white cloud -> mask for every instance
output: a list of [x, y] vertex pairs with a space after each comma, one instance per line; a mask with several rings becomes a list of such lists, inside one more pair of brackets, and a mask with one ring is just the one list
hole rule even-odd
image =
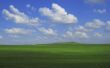
[[75, 28], [77, 32], [78, 31], [85, 32], [89, 32], [93, 30], [88, 29], [83, 26], [77, 26], [79, 27]]
[[10, 11], [6, 9], [3, 9], [2, 13], [5, 15], [6, 19], [10, 20], [17, 23], [21, 24], [34, 25], [39, 23], [39, 18], [36, 18], [30, 17], [24, 13], [20, 11], [12, 5], [9, 6], [10, 10]]
[[29, 4], [27, 4], [26, 7], [29, 8], [32, 6]]
[[11, 34], [20, 35], [18, 34], [23, 34], [23, 35], [32, 33], [34, 31], [32, 30], [19, 28], [11, 28], [9, 29], [5, 29], [5, 32]]
[[107, 1], [105, 0], [85, 0], [86, 3], [91, 4], [96, 4], [105, 3]]
[[86, 32], [76, 31], [75, 32], [67, 31], [66, 34], [62, 35], [65, 37], [74, 38], [82, 38], [80, 39], [88, 38], [89, 37]]
[[42, 15], [49, 17], [48, 18], [54, 22], [61, 23], [65, 23], [69, 24], [72, 23], [76, 23], [78, 21], [77, 17], [72, 14], [69, 14], [65, 11], [66, 10], [57, 4], [53, 3], [52, 5], [52, 9], [50, 9], [46, 7], [40, 8], [39, 11]]
[[98, 19], [94, 19], [93, 21], [89, 22], [86, 23], [85, 26], [91, 28], [95, 29], [100, 28], [106, 24], [102, 21]]
[[98, 37], [102, 37], [103, 35], [100, 33], [95, 33], [94, 36]]
[[36, 11], [36, 8], [29, 4], [28, 4], [25, 6], [33, 11]]
[[87, 33], [78, 31], [77, 31], [73, 34], [77, 37], [82, 38], [88, 38], [88, 37]]
[[0, 34], [0, 39], [2, 39], [3, 38]]
[[10, 37], [15, 38], [20, 38], [20, 36], [16, 34], [13, 35], [12, 33], [10, 36], [9, 34]]
[[94, 9], [94, 12], [99, 13], [101, 14], [106, 13], [107, 10], [105, 9]]
[[110, 30], [110, 21], [107, 21], [107, 28], [106, 26], [107, 30]]
[[47, 29], [42, 27], [42, 28], [37, 29], [44, 34], [47, 35], [57, 35], [56, 31], [50, 28]]
[[73, 33], [74, 32], [68, 31], [62, 36], [64, 37], [68, 37], [73, 38]]

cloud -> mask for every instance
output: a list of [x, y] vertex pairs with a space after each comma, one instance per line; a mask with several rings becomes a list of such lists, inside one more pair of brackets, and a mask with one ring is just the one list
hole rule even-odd
[[107, 30], [110, 30], [110, 21], [107, 21], [107, 28], [106, 26]]
[[72, 31], [68, 31], [62, 36], [67, 37], [71, 37], [72, 39], [73, 35], [73, 32]]
[[107, 10], [105, 9], [94, 9], [94, 12], [102, 14], [107, 12]]
[[20, 38], [20, 35], [14, 34], [13, 34], [8, 35], [12, 38]]
[[2, 39], [3, 38], [0, 34], [0, 39]]
[[79, 27], [75, 28], [76, 31], [87, 32], [93, 31], [89, 29], [88, 29], [83, 26], [77, 26]]
[[86, 32], [76, 31], [75, 32], [67, 31], [66, 34], [62, 35], [65, 37], [74, 38], [79, 38], [84, 39], [89, 37]]
[[42, 27], [42, 28], [37, 29], [44, 34], [47, 35], [57, 35], [56, 31], [50, 28], [47, 29]]
[[77, 31], [74, 33], [75, 37], [82, 38], [88, 38], [88, 37], [87, 33], [83, 32]]
[[77, 17], [72, 14], [67, 13], [64, 8], [63, 8], [57, 4], [55, 3], [52, 4], [52, 9], [45, 7], [39, 9], [39, 11], [42, 15], [46, 16], [51, 20], [54, 22], [59, 23], [64, 23], [68, 24], [75, 23], [78, 21]]
[[28, 4], [25, 6], [33, 11], [36, 11], [36, 8], [29, 4]]
[[10, 34], [19, 35], [19, 34], [22, 35], [20, 34], [24, 35], [29, 34], [33, 32], [33, 30], [26, 29], [20, 28], [12, 28], [8, 29], [5, 29], [5, 32]]
[[106, 24], [102, 21], [98, 19], [94, 19], [93, 21], [89, 22], [86, 23], [85, 26], [91, 28], [95, 29], [100, 28]]
[[98, 37], [102, 37], [103, 35], [102, 34], [97, 32], [97, 33], [94, 34], [94, 36]]
[[92, 4], [99, 4], [104, 3], [108, 0], [85, 0], [85, 3]]
[[10, 10], [10, 11], [6, 9], [3, 9], [2, 13], [4, 14], [7, 20], [10, 20], [16, 23], [21, 24], [34, 25], [39, 23], [39, 18], [35, 17], [37, 18], [30, 17], [24, 13], [20, 11], [12, 5], [9, 6]]

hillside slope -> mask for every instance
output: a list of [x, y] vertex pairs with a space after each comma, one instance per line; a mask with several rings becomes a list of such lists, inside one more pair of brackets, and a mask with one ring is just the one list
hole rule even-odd
[[57, 43], [55, 44], [48, 44], [32, 45], [27, 45], [29, 46], [24, 45], [18, 46], [19, 45], [14, 46], [14, 45], [10, 46], [6, 45], [8, 46], [1, 45], [0, 48], [0, 68], [110, 68], [110, 47], [109, 43], [108, 45], [103, 45], [105, 44], [101, 45], [86, 44], [70, 43]]

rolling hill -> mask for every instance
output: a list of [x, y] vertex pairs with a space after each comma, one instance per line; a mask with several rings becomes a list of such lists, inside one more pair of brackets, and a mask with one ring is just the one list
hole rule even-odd
[[0, 45], [0, 68], [110, 68], [110, 45], [108, 44], [83, 44], [75, 43], [69, 42], [71, 43], [61, 43], [47, 44], [31, 45], [26, 46], [28, 45]]

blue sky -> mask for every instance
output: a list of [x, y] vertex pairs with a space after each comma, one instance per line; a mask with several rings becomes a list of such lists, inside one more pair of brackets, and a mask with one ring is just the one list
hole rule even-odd
[[64, 42], [73, 42], [88, 43], [92, 44], [96, 43], [101, 44], [106, 44], [110, 43], [110, 13], [109, 15], [110, 10], [109, 5], [110, 7], [110, 1], [108, 0], [69, 0], [71, 1], [65, 0], [1, 0], [0, 3], [0, 44], [34, 44], [45, 43]]

